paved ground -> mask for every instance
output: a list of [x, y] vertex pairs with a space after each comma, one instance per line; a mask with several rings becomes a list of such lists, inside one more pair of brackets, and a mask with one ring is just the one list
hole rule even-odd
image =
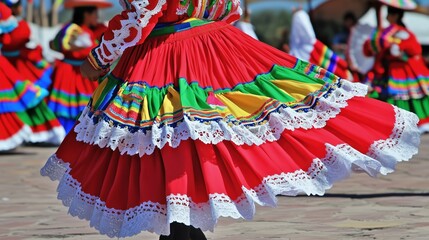
[[[207, 234], [210, 239], [228, 240], [243, 239], [315, 239], [319, 240], [330, 239], [429, 239], [429, 136], [424, 136], [420, 155], [410, 162], [399, 165], [397, 173], [375, 180], [365, 175], [356, 175], [348, 180], [338, 184], [324, 197], [312, 197], [280, 198], [278, 208], [274, 210], [269, 208], [259, 208], [254, 222], [222, 220], [215, 233]], [[0, 239], [108, 239], [100, 236], [83, 221], [68, 216], [66, 210], [56, 198], [55, 190], [56, 184], [45, 178], [39, 176], [39, 169], [55, 148], [21, 147], [11, 154], [0, 155]], [[145, 233], [130, 239], [158, 239], [155, 235]]]

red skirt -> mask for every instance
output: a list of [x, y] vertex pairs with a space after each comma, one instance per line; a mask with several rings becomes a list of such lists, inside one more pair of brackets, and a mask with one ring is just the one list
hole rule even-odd
[[0, 151], [6, 151], [14, 149], [20, 145], [30, 136], [32, 132], [30, 128], [21, 121], [15, 113], [8, 112], [10, 113], [0, 113]]
[[[408, 160], [416, 153], [419, 142], [418, 120], [415, 115], [379, 101], [366, 98], [366, 87], [360, 84], [350, 83], [319, 67], [306, 63], [251, 38], [224, 22], [206, 23], [189, 30], [152, 37], [143, 44], [126, 50], [111, 76], [100, 85], [76, 125], [55, 154], [48, 161], [40, 173], [60, 181], [58, 195], [73, 216], [89, 220], [92, 226], [111, 237], [125, 237], [148, 231], [163, 234], [169, 234], [169, 223], [176, 221], [207, 230], [213, 230], [220, 217], [251, 219], [255, 213], [255, 203], [265, 206], [276, 206], [276, 194], [294, 196], [300, 193], [322, 195], [334, 182], [349, 176], [351, 172], [365, 172], [372, 176], [393, 172], [397, 162]], [[162, 33], [163, 29], [156, 29], [154, 33]]]
[[[4, 146], [10, 145], [9, 149], [17, 147], [24, 140], [28, 142], [35, 143], [45, 142], [49, 143], [58, 144], [64, 139], [65, 135], [64, 130], [55, 116], [43, 100], [47, 95], [48, 91], [40, 87], [27, 80], [23, 81], [24, 77], [12, 66], [6, 58], [0, 56], [0, 85], [0, 114], [8, 113], [8, 117], [3, 118], [3, 128], [0, 133]], [[6, 143], [9, 139], [8, 135], [10, 135], [11, 144]], [[20, 139], [18, 141], [13, 139]]]
[[[43, 60], [41, 60], [37, 63], [32, 61], [24, 56], [9, 56], [7, 58], [12, 65], [16, 68], [21, 76], [26, 80], [28, 80], [44, 89], [48, 89], [52, 81], [51, 80], [52, 68]], [[20, 54], [36, 54], [41, 55], [41, 52], [37, 53], [42, 50], [37, 49], [33, 50], [25, 50], [25, 53]]]
[[88, 103], [92, 94], [97, 87], [98, 83], [85, 78], [80, 73], [80, 68], [81, 60], [66, 60], [62, 61], [57, 61], [55, 65], [55, 69], [53, 73], [53, 82], [51, 91], [48, 100], [48, 106], [56, 115], [67, 132], [69, 132], [77, 119], [78, 116]]

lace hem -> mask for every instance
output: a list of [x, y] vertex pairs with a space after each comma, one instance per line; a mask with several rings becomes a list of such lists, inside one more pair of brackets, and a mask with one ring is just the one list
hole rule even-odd
[[207, 122], [203, 122], [196, 120], [190, 115], [184, 115], [183, 121], [175, 126], [154, 124], [151, 130], [144, 132], [142, 131], [130, 132], [128, 128], [114, 125], [104, 120], [95, 123], [90, 114], [88, 106], [79, 119], [79, 124], [73, 129], [77, 134], [76, 140], [95, 145], [104, 148], [108, 147], [114, 150], [118, 149], [123, 154], [135, 155], [139, 154], [140, 156], [152, 154], [156, 147], [161, 149], [167, 144], [171, 147], [175, 148], [179, 146], [181, 141], [189, 139], [199, 140], [207, 144], [216, 144], [225, 140], [231, 141], [237, 145], [260, 145], [268, 141], [269, 142], [277, 141], [284, 130], [293, 130], [299, 128], [309, 129], [312, 128], [323, 128], [328, 120], [335, 117], [340, 113], [341, 109], [347, 106], [347, 101], [356, 96], [365, 96], [367, 92], [367, 87], [361, 84], [351, 83], [344, 80], [340, 80], [339, 87], [335, 88], [332, 93], [326, 95], [319, 98], [314, 108], [311, 108], [307, 111], [298, 111], [288, 107], [282, 107], [276, 112], [270, 114], [268, 120], [259, 125], [249, 126], [228, 124], [225, 120]]
[[41, 143], [41, 142], [58, 145], [62, 142], [65, 137], [66, 133], [63, 127], [62, 126], [58, 126], [46, 131], [40, 132], [31, 132], [28, 136], [26, 140], [27, 142], [36, 143]]
[[87, 194], [81, 190], [80, 183], [71, 176], [69, 164], [65, 163], [54, 155], [48, 161], [41, 171], [41, 175], [48, 176], [53, 180], [60, 180], [58, 188], [58, 199], [62, 200], [63, 204], [69, 207], [69, 213], [82, 219], [89, 220], [91, 226], [96, 228], [100, 233], [113, 237], [126, 237], [135, 235], [143, 231], [148, 231], [160, 234], [169, 234], [169, 223], [176, 221], [200, 228], [204, 231], [213, 230], [218, 218], [225, 217], [251, 219], [255, 213], [255, 203], [265, 206], [276, 206], [276, 195], [285, 195], [294, 196], [300, 193], [304, 193], [308, 195], [321, 195], [337, 181], [347, 177], [352, 172], [365, 172], [372, 176], [393, 172], [397, 162], [408, 160], [418, 152], [419, 136], [417, 125], [418, 119], [414, 114], [395, 108], [396, 114], [396, 122], [391, 136], [386, 140], [378, 141], [371, 145], [369, 151], [366, 155], [359, 152], [346, 144], [335, 146], [327, 144], [327, 156], [323, 159], [315, 159], [311, 167], [307, 171], [301, 170], [291, 173], [284, 173], [265, 177], [260, 185], [253, 189], [247, 189], [243, 187], [243, 194], [240, 198], [233, 200], [228, 195], [218, 193], [210, 194], [208, 203], [196, 203], [187, 195], [169, 195], [166, 199], [167, 204], [162, 204], [151, 202], [145, 202], [138, 206], [127, 210], [120, 210], [109, 208], [98, 197]]
[[19, 131], [12, 136], [7, 139], [3, 140], [0, 140], [0, 151], [6, 151], [11, 150], [17, 147], [23, 143], [32, 132], [30, 128], [26, 125], [24, 125]]

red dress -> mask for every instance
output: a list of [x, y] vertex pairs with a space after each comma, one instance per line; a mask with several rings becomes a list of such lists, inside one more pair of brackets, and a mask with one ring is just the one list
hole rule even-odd
[[37, 47], [33, 49], [29, 49], [26, 45], [30, 40], [30, 28], [28, 24], [25, 20], [20, 20], [17, 27], [13, 32], [12, 31], [9, 35], [11, 39], [10, 43], [5, 43], [2, 47], [2, 55], [6, 57], [25, 79], [29, 80], [34, 83], [43, 88], [48, 89], [51, 83], [51, 79], [52, 69], [48, 63], [43, 59], [41, 46], [37, 46]]
[[[55, 69], [53, 73], [53, 83], [51, 92], [48, 99], [48, 105], [56, 115], [67, 132], [71, 130], [80, 112], [84, 109], [88, 102], [98, 83], [94, 82], [82, 77], [80, 73], [80, 66], [93, 47], [97, 45], [98, 40], [102, 31], [98, 29], [106, 29], [100, 26], [96, 29], [96, 32], [84, 26], [78, 26], [75, 24], [66, 24], [60, 31], [52, 42], [51, 47], [55, 50], [64, 54], [64, 59], [56, 61], [55, 65]], [[74, 32], [78, 32], [80, 36], [88, 36], [89, 42], [79, 50], [72, 50], [67, 46], [68, 42], [73, 36]]]
[[[5, 150], [13, 148], [17, 146], [23, 141], [35, 143], [46, 142], [55, 144], [59, 144], [65, 136], [64, 130], [52, 112], [43, 100], [48, 94], [47, 90], [43, 89], [29, 81], [18, 72], [9, 62], [4, 56], [0, 56], [0, 66], [1, 70], [0, 75], [0, 92], [2, 97], [0, 99], [0, 114], [6, 114], [1, 116], [0, 150]], [[7, 28], [9, 23], [1, 24], [0, 31], [4, 33], [3, 27], [7, 29], [8, 33], [0, 35], [0, 45], [5, 46], [13, 46], [14, 39], [18, 24], [13, 28]], [[22, 63], [27, 61], [18, 61]]]
[[199, 1], [150, 0], [146, 1], [130, 1], [127, 10], [112, 19], [100, 45], [91, 51], [90, 62], [97, 68], [107, 67], [120, 56], [119, 62], [110, 76], [100, 84], [76, 125], [56, 152], [41, 170], [42, 174], [60, 181], [58, 198], [68, 207], [70, 214], [89, 221], [92, 226], [111, 237], [127, 237], [146, 231], [168, 235], [170, 222], [180, 222], [206, 230], [213, 230], [220, 217], [251, 219], [255, 213], [255, 203], [266, 206], [276, 206], [276, 195], [295, 195], [301, 193], [322, 195], [335, 182], [348, 176], [352, 172], [365, 172], [372, 176], [393, 172], [396, 162], [410, 159], [417, 151], [420, 136], [415, 115], [374, 99], [366, 98], [366, 86], [344, 80], [317, 66], [307, 63], [255, 40], [230, 24], [239, 18], [239, 1], [213, 1], [207, 6]]
[[17, 81], [19, 76], [13, 69], [7, 59], [0, 55], [0, 93], [2, 97], [0, 99], [0, 151], [10, 150], [17, 147], [31, 135], [31, 129], [18, 117], [17, 112], [22, 111], [37, 104], [37, 102], [42, 100], [37, 96], [43, 93], [29, 82]]
[[417, 114], [420, 120], [419, 124], [421, 129], [429, 132], [429, 70], [426, 66], [422, 54], [422, 48], [414, 34], [404, 27], [396, 25], [393, 25], [385, 29], [375, 31], [371, 39], [365, 43], [364, 50], [367, 55], [376, 55], [376, 62], [372, 70], [368, 75], [368, 81], [375, 90], [372, 95], [379, 99], [395, 105], [399, 107]]
[[[21, 119], [17, 116], [16, 111], [22, 111], [35, 104], [37, 104], [38, 99], [37, 95], [41, 92], [36, 88], [27, 82], [17, 82], [16, 79], [17, 75], [13, 71], [9, 75], [9, 69], [13, 68], [7, 60], [7, 59], [0, 55], [0, 107], [0, 151], [7, 151], [15, 148], [21, 144], [31, 132], [30, 128], [23, 123]], [[18, 24], [16, 18], [12, 14], [10, 9], [2, 3], [0, 3], [0, 42], [4, 42], [10, 39], [8, 34], [16, 28]]]

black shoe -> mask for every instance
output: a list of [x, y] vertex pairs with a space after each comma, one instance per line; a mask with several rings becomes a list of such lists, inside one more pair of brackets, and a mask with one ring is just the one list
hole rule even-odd
[[159, 239], [162, 240], [189, 240], [191, 239], [190, 235], [191, 229], [191, 227], [181, 223], [174, 222], [170, 224], [170, 234], [169, 236], [165, 236], [161, 235]]
[[191, 240], [207, 240], [207, 239], [204, 234], [202, 230], [198, 228], [199, 229], [192, 227], [194, 226], [191, 226], [190, 235]]

